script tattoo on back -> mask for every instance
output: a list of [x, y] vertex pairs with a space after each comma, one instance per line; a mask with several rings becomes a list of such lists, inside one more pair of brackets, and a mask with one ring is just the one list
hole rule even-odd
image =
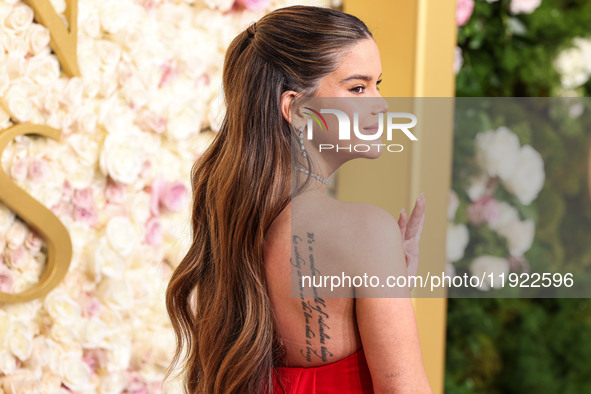
[[[315, 266], [314, 259], [314, 245], [315, 241], [313, 232], [306, 232], [306, 241], [298, 235], [292, 235], [292, 245], [294, 249], [294, 259], [291, 260], [292, 268], [296, 270], [298, 281], [300, 299], [305, 320], [305, 328], [306, 344], [305, 349], [300, 350], [303, 357], [309, 362], [316, 358], [326, 362], [333, 354], [328, 350], [327, 341], [331, 337], [328, 335], [329, 327], [328, 323], [329, 316], [326, 310], [326, 303], [324, 299], [318, 296], [316, 287], [312, 288], [314, 296], [312, 300], [304, 298], [304, 292], [302, 280], [303, 270], [313, 276], [319, 273]], [[312, 339], [317, 339], [320, 344], [319, 346], [312, 343]]]

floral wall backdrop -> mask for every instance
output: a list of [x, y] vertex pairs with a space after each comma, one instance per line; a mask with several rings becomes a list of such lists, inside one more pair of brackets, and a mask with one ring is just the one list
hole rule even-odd
[[[19, 136], [7, 149], [1, 159], [2, 168], [22, 188], [55, 213], [68, 230], [73, 242], [73, 257], [66, 279], [43, 299], [0, 306], [0, 389], [7, 393], [52, 393], [65, 392], [135, 393], [178, 392], [180, 387], [172, 381], [162, 388], [163, 373], [170, 362], [175, 343], [163, 300], [168, 277], [189, 246], [190, 167], [212, 140], [222, 115], [221, 74], [225, 50], [233, 37], [270, 10], [297, 3], [286, 0], [79, 0], [77, 53], [81, 77], [66, 77], [49, 46], [49, 30], [34, 21], [33, 9], [18, 0], [0, 1], [0, 131], [20, 122], [44, 124], [62, 131], [60, 142], [32, 136]], [[0, 292], [17, 293], [35, 284], [44, 268], [46, 254], [45, 242], [0, 201]], [[298, 4], [339, 7], [338, 1], [310, 0]], [[50, 0], [57, 13], [64, 13], [66, 0]]]
[[[591, 264], [591, 206], [588, 187], [588, 148], [591, 141], [590, 107], [591, 79], [591, 3], [585, 0], [457, 0], [458, 45], [456, 51], [456, 96], [464, 97], [562, 97], [543, 101], [545, 117], [537, 122], [524, 122], [523, 107], [515, 106], [504, 111], [505, 117], [468, 117], [466, 111], [456, 113], [456, 120], [463, 123], [454, 136], [453, 178], [449, 201], [447, 247], [448, 271], [479, 273], [485, 267], [501, 272], [575, 272], [575, 278], [588, 277], [588, 268]], [[591, 386], [591, 303], [588, 299], [510, 299], [504, 298], [468, 299], [456, 298], [448, 301], [446, 364], [446, 393], [494, 392], [513, 393], [575, 393], [588, 391]], [[483, 286], [482, 292], [495, 292], [488, 286]]]

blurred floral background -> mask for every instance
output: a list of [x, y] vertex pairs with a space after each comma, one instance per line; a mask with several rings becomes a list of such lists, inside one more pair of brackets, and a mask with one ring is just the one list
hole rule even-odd
[[[458, 0], [456, 16], [458, 31], [455, 65], [457, 102], [456, 111], [452, 189], [449, 200], [447, 249], [448, 271], [454, 273], [491, 271], [508, 273], [537, 272], [573, 272], [575, 280], [588, 280], [591, 263], [591, 206], [588, 185], [588, 160], [591, 131], [589, 94], [591, 89], [591, 2], [581, 0]], [[448, 309], [445, 389], [450, 393], [583, 393], [591, 388], [591, 306], [588, 298], [494, 298], [496, 289], [486, 285], [480, 289], [488, 298], [449, 298]], [[565, 296], [562, 288], [552, 294]], [[533, 99], [511, 99], [507, 97], [524, 97]]]
[[[338, 6], [338, 2], [325, 1], [217, 0], [78, 0], [78, 60], [81, 76], [70, 78], [62, 73], [58, 60], [49, 47], [49, 29], [35, 22], [32, 8], [17, 0], [0, 1], [0, 130], [25, 121], [62, 129], [61, 141], [22, 135], [9, 146], [1, 158], [1, 166], [14, 182], [51, 210], [68, 229], [73, 242], [73, 257], [66, 279], [44, 299], [0, 307], [0, 393], [134, 393], [181, 392], [173, 379], [163, 388], [164, 373], [176, 344], [164, 303], [164, 293], [169, 276], [186, 251], [189, 241], [190, 169], [195, 159], [207, 147], [218, 127], [224, 104], [221, 95], [221, 73], [226, 48], [236, 35], [271, 9], [296, 4]], [[46, 263], [45, 242], [0, 202], [0, 292], [17, 293], [35, 284]], [[56, 12], [63, 18], [66, 0], [50, 0]]]

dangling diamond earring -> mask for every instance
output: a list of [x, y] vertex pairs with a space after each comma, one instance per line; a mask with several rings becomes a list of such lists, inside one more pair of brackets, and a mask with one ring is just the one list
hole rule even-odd
[[306, 152], [303, 140], [303, 131], [305, 127], [306, 126], [302, 126], [299, 130], [299, 139], [300, 147], [302, 154], [302, 155], [305, 159], [307, 156], [307, 152]]
[[[321, 177], [318, 175], [313, 173], [308, 170], [298, 166], [297, 165], [296, 169], [301, 172], [323, 183], [328, 185], [329, 182], [328, 179]], [[307, 158], [307, 152], [306, 152], [303, 140], [303, 131], [305, 127], [306, 126], [302, 126], [299, 130], [299, 139], [300, 147], [302, 154], [303, 158]]]

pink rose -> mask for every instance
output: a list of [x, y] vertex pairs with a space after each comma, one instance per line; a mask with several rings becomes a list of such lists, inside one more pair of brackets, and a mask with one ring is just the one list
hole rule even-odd
[[169, 211], [179, 211], [184, 205], [187, 193], [187, 189], [181, 181], [169, 182], [164, 181], [160, 175], [153, 182], [150, 188], [150, 210], [153, 215], [159, 215], [159, 209], [161, 205]]
[[158, 245], [162, 242], [163, 234], [162, 228], [160, 220], [155, 216], [151, 216], [147, 221], [145, 225], [145, 233], [146, 231], [145, 242], [149, 245]]
[[499, 206], [497, 201], [491, 196], [483, 196], [476, 201], [472, 204], [470, 206], [467, 211], [467, 214], [469, 222], [474, 225], [480, 225], [485, 223], [489, 223], [494, 221], [498, 218], [499, 214]]
[[511, 0], [510, 7], [510, 12], [513, 14], [529, 14], [536, 10], [541, 4], [541, 0]]
[[28, 167], [27, 162], [25, 159], [21, 159], [15, 162], [11, 170], [11, 175], [13, 179], [18, 181], [22, 181], [26, 178], [28, 170]]
[[105, 189], [105, 197], [108, 202], [114, 204], [121, 204], [124, 200], [126, 196], [126, 188], [124, 184], [119, 183], [112, 180], [109, 180]]
[[106, 367], [107, 363], [108, 355], [106, 349], [85, 349], [82, 360], [86, 364], [87, 364], [90, 369], [92, 374], [94, 374], [97, 368], [100, 369]]
[[181, 210], [184, 204], [187, 192], [185, 185], [179, 181], [167, 183], [161, 196], [161, 204], [166, 208], [171, 211], [177, 211]]
[[0, 292], [11, 293], [13, 289], [14, 277], [12, 271], [3, 263], [2, 263], [0, 258]]
[[91, 186], [81, 190], [75, 190], [74, 195], [73, 202], [76, 207], [89, 209], [94, 207], [93, 192]]
[[25, 239], [24, 244], [27, 249], [29, 249], [30, 252], [34, 254], [40, 251], [41, 248], [43, 244], [43, 239], [40, 237], [33, 231], [29, 231]]
[[26, 253], [23, 245], [20, 246], [13, 250], [9, 249], [7, 249], [6, 254], [5, 256], [9, 265], [14, 268], [21, 266], [24, 262], [25, 261]]
[[127, 377], [127, 392], [135, 394], [146, 394], [147, 392], [146, 382], [142, 379], [141, 374], [137, 371], [127, 369], [126, 373]]
[[249, 10], [254, 11], [260, 11], [264, 9], [269, 5], [270, 1], [271, 0], [236, 0], [236, 4], [237, 4]]
[[158, 88], [160, 88], [172, 80], [178, 75], [179, 71], [174, 61], [170, 62], [170, 61], [160, 66], [163, 72], [161, 79], [159, 83]]
[[160, 198], [162, 194], [165, 187], [165, 182], [160, 175], [155, 178], [150, 187], [150, 210], [153, 215], [159, 215]]
[[70, 201], [73, 195], [73, 189], [67, 180], [65, 180], [63, 186], [61, 201]]
[[30, 180], [35, 181], [40, 181], [44, 179], [47, 175], [47, 166], [45, 162], [39, 159], [35, 158], [30, 161], [28, 168], [28, 176]]
[[82, 311], [83, 315], [88, 317], [92, 317], [96, 316], [100, 313], [101, 307], [100, 300], [99, 302], [98, 298], [90, 293], [83, 293], [81, 303], [83, 308]]
[[457, 26], [462, 26], [466, 24], [469, 20], [472, 14], [474, 7], [474, 0], [457, 0], [456, 17], [456, 22]]
[[89, 208], [85, 208], [76, 206], [74, 208], [74, 220], [78, 222], [84, 223], [91, 227], [96, 227], [98, 220], [98, 215], [96, 209], [93, 207]]
[[165, 118], [156, 114], [152, 112], [146, 111], [142, 111], [138, 116], [136, 120], [136, 124], [141, 128], [146, 131], [152, 131], [158, 134], [162, 134], [166, 129], [167, 122]]

